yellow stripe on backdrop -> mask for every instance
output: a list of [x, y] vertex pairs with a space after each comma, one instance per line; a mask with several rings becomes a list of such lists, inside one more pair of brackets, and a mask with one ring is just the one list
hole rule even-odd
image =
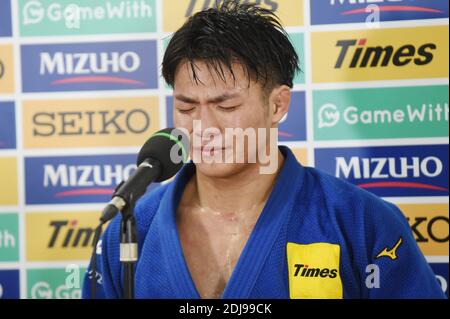
[[[213, 7], [216, 1], [202, 0], [177, 0], [177, 5], [173, 5], [173, 0], [163, 0], [163, 28], [164, 32], [173, 32], [177, 30], [188, 17], [204, 9]], [[261, 6], [276, 12], [283, 24], [287, 26], [303, 26], [304, 22], [303, 7], [304, 9], [303, 0], [279, 0], [277, 1], [260, 1]]]

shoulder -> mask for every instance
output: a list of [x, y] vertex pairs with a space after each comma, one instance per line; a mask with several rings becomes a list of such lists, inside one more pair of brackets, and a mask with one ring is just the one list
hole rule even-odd
[[335, 221], [336, 225], [344, 229], [353, 233], [361, 231], [365, 238], [374, 236], [374, 234], [382, 232], [387, 233], [399, 233], [410, 232], [409, 224], [401, 211], [393, 204], [357, 186], [328, 174], [317, 169], [307, 167], [305, 173], [304, 192], [308, 198], [315, 198], [326, 212], [327, 217]]
[[[101, 254], [101, 258], [97, 258], [97, 268], [101, 274], [104, 283], [102, 288], [105, 294], [109, 298], [120, 298], [122, 289], [121, 282], [120, 248], [120, 234], [122, 215], [118, 214], [108, 225], [97, 247], [97, 254]], [[161, 185], [147, 193], [137, 202], [134, 213], [136, 221], [138, 237], [139, 252], [140, 254], [142, 245], [145, 240], [148, 230], [157, 211], [162, 198], [167, 190], [168, 185]], [[84, 293], [88, 293], [84, 289]]]
[[[144, 239], [156, 213], [159, 207], [161, 201], [167, 189], [168, 184], [163, 184], [165, 185], [160, 185], [145, 194], [140, 198], [136, 204], [134, 212], [137, 228], [138, 236], [140, 241]], [[120, 225], [122, 218], [121, 214], [118, 214], [110, 223], [107, 228], [105, 232], [105, 239], [111, 240], [115, 243], [118, 243], [119, 234], [120, 230]]]
[[306, 178], [309, 179], [309, 183], [313, 184], [314, 191], [321, 193], [326, 203], [330, 208], [337, 207], [344, 207], [349, 209], [354, 212], [360, 211], [362, 209], [366, 212], [376, 209], [391, 210], [396, 210], [395, 206], [372, 193], [346, 181], [314, 168], [308, 167], [306, 169]]
[[146, 230], [150, 225], [152, 220], [160, 205], [160, 203], [167, 189], [169, 184], [161, 185], [145, 194], [137, 203], [135, 209], [135, 216], [138, 227], [138, 232], [142, 230]]

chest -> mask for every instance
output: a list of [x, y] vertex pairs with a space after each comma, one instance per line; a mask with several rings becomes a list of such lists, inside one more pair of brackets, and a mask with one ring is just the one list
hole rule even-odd
[[184, 256], [191, 276], [199, 293], [202, 298], [220, 298], [230, 278], [243, 251], [247, 241], [254, 226], [254, 223], [248, 223], [231, 220], [223, 220], [206, 217], [199, 220], [195, 218], [189, 219], [180, 219], [177, 226]]

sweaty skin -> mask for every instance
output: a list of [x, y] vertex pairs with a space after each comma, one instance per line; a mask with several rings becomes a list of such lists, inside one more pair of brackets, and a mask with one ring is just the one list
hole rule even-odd
[[[278, 162], [277, 169], [273, 174], [260, 174], [259, 169], [262, 163], [196, 163], [196, 173], [186, 186], [177, 211], [177, 226], [184, 255], [189, 271], [199, 293], [202, 298], [220, 298], [247, 241], [269, 196], [284, 159], [276, 148]], [[260, 84], [248, 79], [242, 67], [237, 64], [233, 65], [235, 81], [229, 71], [224, 68], [225, 81], [214, 72], [209, 70], [205, 63], [198, 61], [196, 65], [196, 72], [199, 82], [195, 83], [190, 67], [185, 63], [180, 64], [175, 75], [174, 94], [174, 122], [176, 127], [188, 129], [192, 142], [193, 120], [201, 120], [202, 130], [211, 127], [218, 128], [223, 135], [224, 128], [275, 128], [287, 112], [290, 101], [290, 88], [285, 85], [276, 86], [267, 96], [263, 96], [263, 89]], [[269, 149], [269, 133], [266, 141], [259, 144], [257, 148], [265, 146]], [[226, 146], [204, 153], [223, 152]]]
[[194, 179], [189, 184], [186, 190], [186, 199], [182, 201], [178, 209], [177, 222], [184, 254], [192, 277], [199, 293], [202, 298], [220, 298], [248, 238], [263, 207], [263, 203], [256, 204], [248, 208], [237, 211], [215, 210], [209, 207], [203, 207], [193, 198], [196, 188]]

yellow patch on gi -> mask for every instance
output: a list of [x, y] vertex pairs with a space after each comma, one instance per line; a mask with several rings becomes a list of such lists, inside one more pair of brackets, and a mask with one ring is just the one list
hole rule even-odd
[[339, 299], [343, 298], [343, 290], [342, 283], [339, 272], [340, 258], [340, 246], [336, 244], [324, 243], [300, 244], [287, 242], [287, 253], [290, 299], [321, 299], [325, 298], [334, 299]]

